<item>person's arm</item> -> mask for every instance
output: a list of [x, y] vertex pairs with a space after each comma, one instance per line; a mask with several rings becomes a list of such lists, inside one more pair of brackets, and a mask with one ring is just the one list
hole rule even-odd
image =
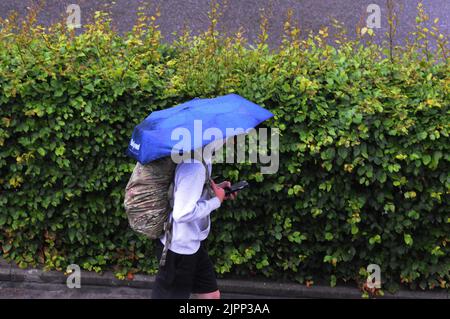
[[214, 210], [220, 207], [221, 203], [221, 199], [217, 196], [207, 200], [200, 199], [202, 194], [205, 180], [205, 167], [200, 163], [195, 162], [191, 163], [182, 163], [177, 169], [175, 177], [175, 181], [176, 189], [174, 195], [173, 220], [180, 223], [191, 222], [205, 217], [211, 213]]

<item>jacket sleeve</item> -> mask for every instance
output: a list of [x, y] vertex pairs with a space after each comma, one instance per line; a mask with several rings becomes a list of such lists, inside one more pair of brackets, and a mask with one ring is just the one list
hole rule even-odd
[[201, 219], [209, 215], [214, 210], [220, 207], [221, 203], [219, 199], [216, 196], [207, 200], [201, 199], [205, 178], [205, 168], [200, 162], [183, 162], [178, 165], [175, 176], [174, 198], [173, 217], [174, 221], [180, 223], [186, 223]]

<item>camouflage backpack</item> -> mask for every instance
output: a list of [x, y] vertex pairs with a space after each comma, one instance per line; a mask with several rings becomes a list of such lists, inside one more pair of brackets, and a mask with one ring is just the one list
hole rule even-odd
[[169, 156], [144, 165], [137, 163], [126, 187], [124, 205], [128, 218], [130, 226], [133, 230], [146, 236], [151, 239], [155, 239], [161, 236], [164, 230], [164, 225], [167, 221], [173, 195], [173, 179], [174, 171], [176, 166]]
[[[170, 157], [166, 157], [143, 165], [138, 162], [135, 167], [127, 185], [125, 191], [124, 208], [125, 208], [130, 226], [136, 232], [144, 235], [151, 239], [159, 238], [166, 231], [166, 242], [161, 259], [160, 265], [164, 267], [167, 251], [172, 239], [172, 221], [168, 219], [173, 206], [173, 196], [174, 188], [173, 184], [176, 165]], [[205, 186], [209, 186], [210, 177], [206, 163], [202, 160], [204, 166], [206, 171]], [[208, 187], [208, 191], [212, 194], [212, 189]]]

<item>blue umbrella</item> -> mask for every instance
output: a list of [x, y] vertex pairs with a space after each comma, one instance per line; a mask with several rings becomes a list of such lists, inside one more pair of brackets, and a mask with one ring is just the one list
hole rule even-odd
[[[236, 94], [229, 94], [221, 97], [203, 99], [197, 98], [167, 109], [153, 112], [142, 122], [135, 127], [127, 151], [127, 155], [144, 164], [163, 157], [169, 156], [173, 153], [180, 153], [180, 151], [190, 151], [206, 145], [220, 138], [215, 132], [205, 138], [204, 133], [209, 129], [214, 129], [216, 133], [221, 133], [223, 139], [239, 134], [238, 129], [248, 130], [255, 127], [262, 122], [272, 117], [272, 113], [256, 104]], [[182, 143], [180, 144], [180, 134], [184, 134]]]

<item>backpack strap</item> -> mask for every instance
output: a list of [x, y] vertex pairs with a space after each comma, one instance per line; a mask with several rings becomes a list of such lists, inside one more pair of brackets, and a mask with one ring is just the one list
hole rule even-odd
[[205, 180], [203, 188], [204, 189], [206, 188], [210, 197], [214, 195], [214, 193], [211, 186], [211, 179], [209, 170], [207, 165], [202, 154], [197, 151], [195, 151], [194, 154], [194, 159], [196, 159], [202, 163], [205, 169]]
[[171, 243], [172, 239], [172, 230], [173, 222], [172, 217], [169, 211], [173, 211], [174, 197], [174, 181], [173, 183], [174, 178], [172, 178], [172, 181], [169, 187], [168, 194], [169, 209], [167, 221], [164, 224], [164, 231], [166, 235], [166, 240], [159, 263], [160, 267], [162, 267], [165, 265], [167, 256], [168, 249]]
[[[173, 220], [171, 215], [169, 211], [169, 216], [167, 220], [164, 225], [164, 229], [166, 236], [166, 241], [162, 253], [160, 261], [160, 268], [164, 266], [166, 262], [167, 254], [170, 244], [171, 246], [173, 231], [172, 233], [173, 224]], [[207, 165], [202, 155], [201, 157], [201, 162], [205, 169], [205, 180], [203, 190], [206, 188], [210, 197], [214, 195], [211, 185], [210, 181], [211, 181], [209, 170]], [[174, 199], [174, 175], [172, 181], [169, 187], [168, 194], [168, 198], [169, 202], [170, 210], [173, 211]], [[196, 151], [195, 153], [197, 156], [198, 154]]]
[[207, 188], [206, 189], [208, 192], [209, 197], [213, 197], [215, 194], [211, 186], [211, 179], [209, 170], [207, 165], [202, 156], [201, 160], [203, 165], [205, 169], [205, 180], [203, 188], [203, 189]]

